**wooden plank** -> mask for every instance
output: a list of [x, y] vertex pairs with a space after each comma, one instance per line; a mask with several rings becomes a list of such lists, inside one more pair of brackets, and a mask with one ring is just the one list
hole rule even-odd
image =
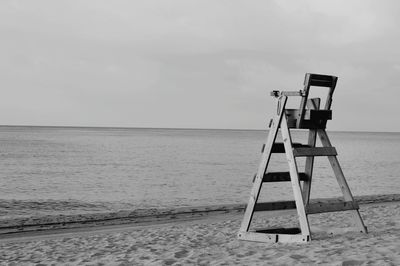
[[336, 156], [337, 154], [336, 149], [333, 147], [310, 147], [308, 148], [293, 148], [293, 153], [295, 157], [318, 156]]
[[[263, 182], [280, 182], [291, 181], [289, 172], [269, 172], [264, 175]], [[304, 181], [308, 180], [308, 176], [304, 173], [299, 173], [299, 179], [300, 181]]]
[[[278, 143], [274, 143], [271, 152], [274, 153], [285, 153], [285, 148], [284, 143], [282, 143], [276, 142]], [[299, 143], [292, 143], [293, 146], [291, 147], [302, 148], [307, 148], [310, 146]]]
[[309, 114], [307, 119], [314, 121], [319, 120], [332, 120], [332, 111], [330, 110], [308, 110], [308, 112]]
[[325, 108], [323, 109], [328, 110], [330, 110], [331, 109], [332, 99], [333, 94], [336, 87], [337, 82], [338, 78], [338, 77], [333, 76], [333, 81], [326, 99]]
[[[314, 162], [314, 156], [310, 156], [306, 158], [305, 167], [305, 174], [307, 175], [308, 179], [303, 184], [303, 200], [306, 206], [309, 204], [311, 190], [312, 178]], [[317, 134], [317, 130], [313, 129], [310, 129], [308, 135], [308, 145], [311, 147], [315, 147]], [[313, 109], [318, 110], [320, 107], [320, 98], [312, 98], [314, 99], [309, 99], [307, 102], [307, 107], [312, 110]]]
[[261, 161], [252, 188], [251, 193], [248, 204], [246, 208], [244, 216], [241, 224], [240, 231], [245, 232], [249, 230], [250, 225], [253, 215], [254, 211], [254, 207], [258, 199], [262, 184], [263, 178], [268, 166], [270, 160], [272, 147], [274, 142], [275, 142], [279, 127], [284, 116], [284, 111], [286, 104], [287, 100], [287, 96], [283, 96], [278, 99], [277, 105], [279, 109], [277, 111], [273, 119], [264, 151], [262, 154]]
[[256, 203], [254, 211], [260, 212], [258, 211], [273, 211], [280, 210], [295, 209], [296, 207], [295, 201], [278, 201], [274, 202], [266, 202]]
[[[349, 187], [343, 173], [339, 163], [336, 157], [337, 156], [328, 156], [328, 159], [330, 163], [338, 182], [343, 194], [345, 201], [354, 201], [354, 200]], [[320, 138], [322, 145], [327, 148], [332, 148], [332, 146], [328, 136], [325, 130], [318, 130], [318, 134]]]
[[333, 81], [336, 77], [337, 78], [336, 76], [328, 75], [321, 74], [309, 73], [310, 77], [310, 79], [315, 80], [329, 81]]
[[335, 76], [328, 75], [314, 74], [310, 74], [310, 85], [313, 86], [332, 87], [336, 84], [337, 77]]
[[309, 93], [310, 85], [310, 78], [311, 74], [310, 73], [306, 73], [304, 82], [303, 95], [302, 99], [301, 100], [299, 110], [300, 114], [298, 118], [297, 119], [297, 128], [301, 128], [303, 122], [306, 109], [305, 109]]
[[298, 91], [274, 91], [270, 92], [270, 96], [272, 96], [276, 97], [276, 95], [287, 96], [303, 96], [303, 92], [300, 90]]
[[[328, 156], [328, 159], [332, 167], [338, 183], [343, 194], [345, 202], [346, 201], [350, 201], [354, 202], [354, 199], [351, 192], [343, 173], [338, 160], [336, 156]], [[367, 233], [367, 229], [364, 223], [358, 210], [353, 210], [352, 212], [353, 218], [357, 225], [357, 226], [361, 232]], [[325, 130], [320, 129], [319, 131], [318, 129], [318, 135], [320, 138], [321, 142], [324, 147], [332, 147], [331, 143], [327, 134]]]
[[301, 125], [299, 128], [297, 125], [297, 119], [289, 119], [288, 122], [288, 126], [289, 128], [306, 129], [325, 129], [326, 127], [327, 121], [325, 120], [319, 120], [313, 121], [307, 120], [303, 120]]
[[238, 237], [240, 240], [244, 240], [257, 242], [270, 243], [275, 243], [279, 242], [286, 243], [306, 243], [310, 241], [312, 237], [308, 234], [309, 235], [299, 234], [271, 234], [252, 232], [239, 232]]
[[288, 228], [283, 227], [279, 228], [261, 228], [263, 229], [258, 228], [251, 231], [252, 232], [268, 234], [287, 234], [296, 235], [301, 234], [301, 232], [300, 228], [296, 227]]
[[311, 79], [310, 82], [310, 86], [327, 87], [332, 87], [333, 84], [332, 81], [327, 81], [321, 80]]
[[286, 152], [286, 157], [289, 165], [291, 180], [292, 187], [296, 204], [296, 207], [299, 219], [300, 225], [301, 230], [303, 235], [310, 235], [310, 229], [308, 219], [305, 212], [304, 206], [298, 173], [297, 164], [293, 152], [292, 145], [292, 141], [289, 129], [288, 130], [286, 116], [283, 116], [281, 125], [282, 139], [283, 139]]
[[[309, 156], [306, 158], [305, 167], [305, 174], [308, 178], [303, 184], [303, 199], [306, 205], [309, 203], [310, 196], [311, 190], [311, 186], [313, 170], [314, 160], [314, 156]], [[308, 141], [308, 145], [311, 147], [315, 147], [316, 141], [317, 131], [313, 129], [310, 129], [309, 132]]]
[[[304, 115], [303, 119], [306, 120], [310, 120], [314, 121], [321, 120], [331, 120], [332, 118], [332, 111], [330, 110], [312, 110], [308, 109], [304, 111]], [[285, 112], [289, 120], [292, 119], [298, 119], [300, 116], [300, 110], [298, 109], [286, 109]]]
[[[357, 202], [353, 201], [344, 201], [335, 199], [331, 200], [318, 201], [312, 200], [306, 207], [306, 213], [309, 214], [331, 212], [349, 210], [354, 210], [359, 209]], [[286, 210], [295, 209], [296, 207], [295, 201], [276, 201], [272, 202], [267, 202], [257, 203], [255, 207], [255, 211], [259, 212], [264, 211], [271, 211]]]
[[277, 241], [277, 239], [276, 234], [267, 234], [252, 232], [239, 232], [238, 235], [238, 239], [241, 240], [251, 241], [255, 242], [272, 243], [276, 243]]
[[306, 206], [306, 213], [309, 214], [313, 214], [330, 212], [334, 212], [351, 210], [355, 210], [359, 209], [359, 207], [357, 203], [352, 201], [343, 201], [341, 202], [321, 203], [313, 203]]

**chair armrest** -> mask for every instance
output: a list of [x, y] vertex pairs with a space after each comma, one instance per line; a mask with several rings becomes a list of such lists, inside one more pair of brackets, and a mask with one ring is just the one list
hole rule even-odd
[[274, 97], [285, 96], [302, 96], [300, 97], [304, 96], [304, 92], [302, 90], [296, 91], [281, 91], [275, 90], [271, 92], [270, 91], [270, 95]]

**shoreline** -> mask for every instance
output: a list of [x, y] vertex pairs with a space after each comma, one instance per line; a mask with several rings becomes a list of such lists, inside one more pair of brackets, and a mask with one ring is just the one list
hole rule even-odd
[[[216, 205], [162, 209], [149, 209], [123, 210], [115, 212], [104, 212], [80, 214], [35, 216], [19, 218], [11, 218], [0, 220], [0, 235], [10, 235], [23, 232], [29, 232], [53, 230], [64, 229], [101, 227], [102, 226], [131, 225], [138, 225], [175, 222], [200, 219], [217, 216], [223, 214], [242, 214], [245, 208], [246, 204], [231, 204], [229, 205]], [[361, 205], [377, 203], [396, 202], [400, 202], [400, 194], [389, 194], [387, 195], [377, 195], [355, 196], [355, 200]], [[337, 200], [340, 198], [326, 198], [324, 199], [315, 199], [311, 202], [324, 202], [332, 200]]]
[[[400, 265], [400, 201], [394, 201], [386, 203], [367, 203], [360, 208], [360, 212], [369, 230], [368, 234], [360, 233], [352, 229], [353, 221], [347, 212], [318, 214], [310, 216], [310, 224], [312, 235], [312, 241], [307, 243], [262, 243], [237, 240], [237, 234], [242, 218], [242, 213], [209, 216], [204, 219], [185, 221], [180, 220], [169, 223], [159, 224], [152, 222], [148, 224], [97, 228], [61, 230], [52, 234], [45, 231], [40, 235], [36, 233], [23, 233], [13, 238], [1, 238], [0, 243], [0, 264], [13, 265], [29, 265], [33, 264], [50, 265], [210, 265], [348, 265]], [[296, 212], [292, 209], [279, 214], [260, 213], [253, 218], [256, 227], [270, 228], [287, 225], [292, 226], [298, 223]]]

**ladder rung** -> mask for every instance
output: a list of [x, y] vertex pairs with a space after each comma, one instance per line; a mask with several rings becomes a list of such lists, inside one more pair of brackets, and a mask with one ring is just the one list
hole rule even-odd
[[[288, 127], [291, 128], [308, 129], [325, 129], [326, 127], [327, 121], [325, 120], [318, 120], [314, 121], [310, 120], [303, 120], [299, 128], [296, 123], [294, 126], [292, 121], [290, 124], [288, 122]], [[296, 122], [297, 124], [297, 120], [295, 120]]]
[[282, 227], [280, 228], [264, 228], [254, 229], [254, 232], [260, 233], [271, 234], [301, 234], [301, 229], [297, 227], [288, 228]]
[[316, 147], [300, 148], [296, 148], [296, 146], [293, 150], [293, 153], [295, 157], [314, 156], [336, 156], [337, 154], [336, 149], [333, 147]]
[[[312, 202], [306, 206], [305, 210], [307, 214], [313, 214], [330, 212], [334, 212], [359, 209], [357, 202], [349, 201], [343, 201], [333, 200], [335, 201], [317, 202]], [[271, 211], [282, 210], [295, 209], [296, 207], [295, 201], [276, 201], [274, 202], [260, 202], [255, 205], [254, 211]]]
[[272, 243], [283, 242], [307, 242], [311, 240], [310, 236], [308, 235], [296, 234], [272, 234], [256, 232], [239, 232], [238, 237], [241, 240], [253, 241], [258, 242], [268, 242]]
[[[285, 153], [284, 143], [274, 143], [272, 149], [271, 153]], [[297, 148], [310, 148], [308, 147], [310, 146], [299, 143], [292, 143], [292, 147]]]
[[351, 210], [355, 210], [359, 209], [359, 207], [357, 203], [352, 201], [343, 201], [339, 202], [312, 203], [306, 206], [306, 213], [309, 214], [313, 214], [330, 212], [334, 212]]
[[[291, 181], [290, 174], [289, 172], [268, 172], [270, 173], [266, 173], [263, 178], [263, 182], [278, 182]], [[308, 180], [308, 175], [304, 173], [298, 173], [300, 182], [301, 181], [304, 181]]]
[[295, 201], [278, 201], [274, 202], [261, 202], [256, 204], [254, 210], [255, 211], [269, 211], [278, 210], [295, 209], [296, 207]]

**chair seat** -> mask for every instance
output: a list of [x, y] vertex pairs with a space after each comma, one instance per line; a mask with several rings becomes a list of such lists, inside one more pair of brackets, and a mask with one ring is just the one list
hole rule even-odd
[[300, 116], [300, 110], [298, 109], [286, 109], [285, 112], [287, 117], [288, 123], [288, 127], [291, 128], [314, 129], [322, 129], [326, 128], [326, 125], [327, 121], [332, 119], [332, 111], [330, 110], [317, 110], [309, 109], [305, 111], [305, 113], [303, 121], [300, 127], [298, 127], [297, 122], [297, 121]]

